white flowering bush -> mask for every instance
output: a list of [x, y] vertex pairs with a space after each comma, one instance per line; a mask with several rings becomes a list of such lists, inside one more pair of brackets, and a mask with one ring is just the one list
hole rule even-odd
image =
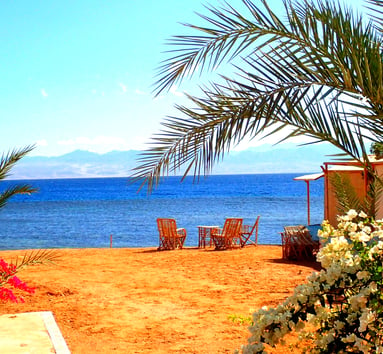
[[[309, 348], [304, 349], [311, 353], [383, 353], [383, 283], [382, 279], [383, 269], [383, 220], [375, 221], [362, 212], [358, 213], [352, 209], [345, 215], [338, 218], [339, 223], [336, 229], [327, 222], [323, 222], [319, 236], [323, 244], [316, 258], [322, 264], [322, 270], [311, 274], [307, 279], [307, 283], [296, 287], [294, 294], [276, 308], [263, 308], [253, 314], [250, 330], [251, 334], [247, 345], [242, 348], [242, 353], [266, 353], [264, 343], [273, 346], [279, 343], [283, 345], [283, 337], [290, 332], [297, 331], [311, 338]], [[305, 327], [309, 323], [309, 330]]]

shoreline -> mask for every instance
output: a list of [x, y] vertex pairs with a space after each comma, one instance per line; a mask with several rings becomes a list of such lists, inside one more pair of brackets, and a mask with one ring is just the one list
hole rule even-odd
[[[0, 314], [40, 311], [52, 312], [70, 350], [74, 353], [87, 353], [91, 348], [93, 353], [224, 353], [231, 353], [247, 341], [249, 334], [246, 324], [230, 321], [229, 316], [249, 316], [254, 310], [264, 306], [275, 306], [292, 293], [295, 286], [304, 282], [307, 276], [319, 266], [314, 262], [292, 262], [282, 260], [281, 245], [259, 245], [225, 251], [216, 251], [212, 248], [201, 249], [188, 247], [182, 250], [158, 251], [154, 247], [136, 248], [98, 248], [56, 249], [61, 256], [56, 265], [39, 265], [29, 267], [17, 274], [21, 280], [36, 288], [35, 295], [25, 295], [25, 304], [6, 303], [1, 307]], [[21, 256], [29, 250], [0, 251], [0, 257], [9, 260], [16, 256]], [[276, 353], [290, 352], [287, 346], [271, 352]]]
[[[54, 248], [28, 248], [6, 249], [0, 249], [0, 256], [1, 258], [1, 253], [6, 252], [28, 251], [49, 250], [69, 250], [67, 251], [76, 250], [106, 250], [113, 249], [124, 250], [122, 249], [129, 250], [152, 250], [160, 252], [184, 251], [191, 250], [210, 251], [223, 252], [220, 250], [215, 250], [214, 247], [209, 247], [203, 248], [196, 246], [185, 246], [180, 250], [165, 250], [157, 251], [158, 245], [156, 246], [148, 246], [126, 247], [118, 247], [120, 246], [112, 247], [76, 247], [70, 248], [72, 247]], [[252, 247], [282, 247], [282, 244], [264, 244], [258, 243], [257, 246], [251, 245], [246, 245], [245, 248]]]

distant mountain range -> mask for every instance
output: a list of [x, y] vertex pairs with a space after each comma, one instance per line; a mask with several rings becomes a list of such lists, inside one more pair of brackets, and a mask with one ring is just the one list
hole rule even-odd
[[[40, 179], [63, 178], [108, 177], [125, 177], [132, 174], [132, 170], [137, 164], [137, 159], [140, 152], [135, 150], [123, 151], [117, 151], [101, 154], [81, 150], [77, 150], [61, 156], [53, 157], [36, 156], [26, 157], [17, 164], [12, 171], [11, 179]], [[266, 145], [241, 151], [233, 151], [226, 155], [222, 161], [216, 164], [213, 170], [213, 174], [284, 173], [292, 173], [321, 172], [320, 166], [327, 161], [331, 161], [330, 155], [337, 152], [332, 146], [322, 144], [299, 146], [291, 144], [281, 144], [276, 146]]]

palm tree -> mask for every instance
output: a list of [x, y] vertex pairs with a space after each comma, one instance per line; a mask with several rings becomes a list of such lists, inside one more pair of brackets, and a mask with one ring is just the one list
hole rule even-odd
[[[20, 257], [8, 263], [1, 259], [3, 271], [0, 274], [0, 288], [1, 292], [0, 297], [1, 301], [12, 301], [16, 302], [23, 301], [23, 297], [18, 294], [18, 292], [23, 291], [33, 293], [34, 289], [29, 287], [18, 278], [15, 276], [19, 271], [31, 265], [44, 264], [53, 264], [60, 259], [60, 254], [55, 250], [39, 250], [26, 253], [21, 259]], [[0, 161], [0, 180], [2, 180], [9, 176], [11, 170], [18, 161], [31, 151], [33, 150], [34, 146], [33, 145], [20, 149], [15, 149], [1, 156]], [[38, 190], [27, 184], [17, 184], [7, 188], [0, 193], [0, 208], [3, 208], [12, 197], [18, 194], [29, 194], [37, 191]]]
[[[38, 250], [36, 251], [32, 251], [26, 254], [21, 259], [20, 257], [11, 262], [14, 266], [14, 271], [8, 274], [4, 272], [0, 275], [0, 288], [4, 287], [10, 277], [12, 277], [20, 270], [28, 266], [37, 264], [54, 263], [61, 257], [58, 252], [54, 250]], [[3, 180], [9, 176], [11, 170], [17, 162], [34, 149], [34, 145], [32, 145], [19, 149], [15, 149], [1, 156], [0, 161], [0, 180]], [[0, 208], [3, 208], [12, 197], [19, 194], [30, 194], [35, 192], [39, 189], [33, 187], [28, 184], [16, 184], [16, 185], [9, 187], [0, 193]]]
[[[9, 176], [11, 170], [16, 163], [28, 153], [33, 150], [34, 146], [28, 146], [21, 149], [11, 151], [6, 154], [3, 154], [0, 160], [0, 180], [2, 180]], [[9, 187], [0, 193], [0, 208], [4, 207], [10, 198], [18, 194], [29, 194], [37, 191], [37, 189], [32, 187], [27, 184], [19, 184]]]
[[268, 5], [266, 0], [259, 0], [262, 10], [255, 4], [255, 0], [242, 0], [247, 16], [226, 3], [220, 8], [207, 6], [208, 15], [199, 15], [207, 22], [205, 26], [185, 25], [197, 34], [173, 37], [170, 42], [172, 55], [160, 65], [155, 91], [158, 95], [184, 79], [205, 70], [219, 71], [227, 61], [232, 68], [232, 76], [220, 74], [219, 80], [201, 88], [201, 97], [187, 95], [194, 108], [176, 106], [180, 114], [176, 117], [168, 117], [162, 124], [163, 129], [152, 138], [153, 146], [142, 152], [133, 176], [134, 180], [140, 180], [148, 184], [149, 190], [158, 183], [162, 175], [177, 171], [185, 165], [184, 176], [194, 170], [194, 176], [210, 173], [214, 163], [218, 162], [231, 148], [244, 139], [252, 139], [267, 134], [284, 133], [283, 140], [302, 135], [311, 138], [311, 143], [328, 142], [340, 149], [343, 156], [361, 161], [373, 174], [369, 164], [366, 146], [367, 141], [379, 142], [383, 133], [383, 69], [382, 40], [383, 0], [370, 0], [365, 3], [371, 14], [369, 21], [356, 11], [333, 1], [309, 0], [303, 2], [283, 1], [285, 16], [278, 16]]

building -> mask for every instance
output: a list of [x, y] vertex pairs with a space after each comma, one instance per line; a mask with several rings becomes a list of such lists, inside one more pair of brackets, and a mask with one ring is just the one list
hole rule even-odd
[[[324, 179], [324, 219], [329, 221], [332, 225], [336, 226], [337, 222], [337, 215], [339, 214], [338, 203], [333, 185], [331, 182], [332, 177], [336, 174], [340, 175], [343, 179], [347, 179], [358, 197], [362, 199], [366, 196], [368, 189], [368, 182], [366, 176], [366, 170], [359, 162], [351, 161], [336, 161], [332, 162], [325, 162], [322, 167], [322, 173], [306, 175], [294, 178], [296, 180], [302, 180], [306, 182], [307, 186], [307, 199], [308, 221], [308, 225], [310, 225], [310, 181], [316, 180], [323, 177]], [[376, 160], [374, 156], [370, 156], [370, 162], [377, 175], [383, 177], [383, 159]], [[383, 200], [382, 203], [378, 203], [377, 214], [374, 216], [378, 219], [383, 219]]]

